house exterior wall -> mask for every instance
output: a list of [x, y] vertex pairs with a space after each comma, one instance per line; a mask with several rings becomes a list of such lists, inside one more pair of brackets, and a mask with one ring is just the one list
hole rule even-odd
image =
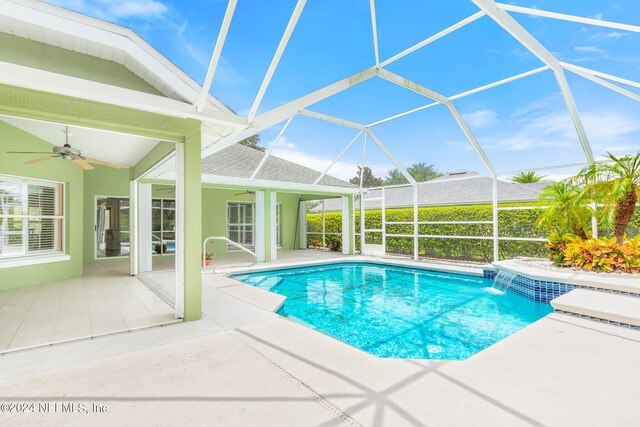
[[41, 139], [8, 124], [0, 121], [0, 174], [14, 175], [29, 178], [57, 181], [65, 184], [64, 190], [66, 194], [64, 210], [65, 220], [65, 253], [70, 256], [70, 260], [53, 263], [6, 268], [0, 268], [0, 290], [36, 284], [81, 275], [83, 270], [82, 264], [83, 238], [83, 213], [82, 209], [83, 187], [83, 170], [72, 163], [58, 160], [53, 160], [33, 165], [25, 165], [24, 161], [31, 160], [35, 156], [23, 155], [5, 155], [4, 151], [51, 151], [51, 145]]
[[[202, 233], [201, 244], [207, 237], [214, 236], [227, 236], [227, 205], [229, 201], [242, 202], [255, 202], [255, 198], [253, 194], [242, 194], [246, 190], [238, 189], [234, 190], [217, 188], [203, 188], [202, 193]], [[277, 192], [276, 197], [276, 202], [282, 204], [282, 250], [293, 250], [293, 240], [296, 230], [296, 223], [299, 196], [298, 194]], [[226, 244], [222, 242], [210, 243], [208, 251], [214, 254], [222, 254], [228, 252]]]

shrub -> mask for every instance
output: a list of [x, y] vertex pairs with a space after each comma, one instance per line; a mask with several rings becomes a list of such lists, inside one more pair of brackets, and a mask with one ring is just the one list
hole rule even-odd
[[[420, 238], [418, 244], [418, 252], [420, 256], [433, 258], [454, 259], [486, 262], [493, 259], [493, 241], [489, 239], [457, 239], [432, 237], [434, 238]], [[470, 206], [434, 207], [421, 207], [418, 211], [418, 221], [423, 222], [448, 221], [492, 221], [492, 205], [475, 205]], [[387, 236], [386, 243], [388, 253], [406, 255], [413, 255], [414, 246], [413, 237], [413, 224], [388, 224], [388, 222], [412, 222], [414, 214], [412, 209], [386, 209], [387, 234], [408, 234], [408, 238]], [[541, 232], [534, 227], [535, 221], [542, 209], [499, 211], [499, 229], [501, 237], [542, 237]], [[421, 224], [418, 231], [422, 235], [454, 235], [491, 237], [493, 233], [492, 224]], [[525, 241], [501, 241], [499, 245], [500, 258], [505, 259], [519, 256], [542, 257], [546, 256], [545, 242]], [[326, 212], [325, 217], [325, 229], [327, 233], [340, 233], [342, 223], [341, 212]], [[365, 218], [366, 222], [366, 229], [382, 229], [382, 210], [367, 210]], [[319, 234], [322, 230], [322, 214], [307, 214], [307, 229]], [[382, 233], [370, 233], [365, 237], [368, 244], [382, 244]], [[360, 228], [360, 213], [356, 210], [355, 215], [356, 233]], [[360, 239], [356, 237], [356, 249], [360, 249]], [[330, 239], [327, 234], [326, 241], [328, 247]], [[341, 240], [340, 236], [330, 236]]]
[[582, 241], [578, 236], [559, 232], [554, 232], [549, 235], [547, 244], [545, 246], [549, 251], [549, 259], [557, 266], [565, 266], [565, 256], [564, 252], [570, 242], [571, 243]]
[[564, 265], [582, 268], [590, 271], [603, 272], [615, 271], [635, 274], [640, 272], [640, 236], [621, 244], [617, 242], [616, 238], [609, 238], [591, 239], [586, 241], [578, 240], [567, 243], [566, 247], [563, 251], [564, 255]]

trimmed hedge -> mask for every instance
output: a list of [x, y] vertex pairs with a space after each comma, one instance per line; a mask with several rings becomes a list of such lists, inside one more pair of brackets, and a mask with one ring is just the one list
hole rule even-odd
[[[477, 261], [490, 261], [493, 257], [493, 240], [438, 238], [420, 238], [418, 252], [423, 257]], [[546, 232], [535, 227], [535, 221], [543, 209], [499, 210], [498, 221], [500, 237], [546, 238]], [[492, 205], [474, 205], [470, 206], [436, 207], [421, 207], [418, 211], [418, 222], [455, 221], [492, 221]], [[436, 225], [419, 225], [419, 235], [451, 235], [492, 237], [492, 224], [438, 224]], [[517, 241], [500, 240], [499, 245], [499, 259], [507, 259], [521, 256], [534, 257], [547, 257], [548, 251], [545, 247], [545, 242]], [[413, 237], [395, 237], [387, 236], [387, 253], [413, 255]], [[322, 213], [307, 214], [307, 230], [318, 234], [308, 237], [309, 246], [322, 247]], [[406, 209], [386, 209], [386, 222], [413, 222], [413, 208]], [[327, 212], [325, 216], [325, 227], [327, 233], [340, 233], [342, 221], [341, 212]], [[367, 210], [365, 218], [367, 229], [382, 229], [381, 210]], [[413, 235], [413, 224], [387, 224], [387, 234], [404, 234]], [[640, 233], [640, 208], [639, 206], [627, 229], [627, 234], [631, 237]], [[326, 246], [332, 250], [341, 250], [341, 236], [327, 235], [325, 239]], [[366, 236], [367, 244], [382, 244], [382, 232], [368, 232]], [[360, 232], [360, 212], [355, 211], [356, 233]], [[542, 203], [500, 205], [502, 206], [544, 206]], [[600, 228], [600, 236], [612, 236], [612, 231]], [[356, 235], [356, 248], [360, 249], [360, 239]]]
[[[418, 249], [419, 255], [423, 257], [477, 261], [491, 261], [493, 254], [493, 240], [440, 238], [419, 238]], [[418, 222], [455, 221], [492, 221], [492, 207], [488, 205], [475, 205], [473, 206], [438, 207], [423, 207], [418, 210]], [[501, 237], [545, 237], [543, 231], [535, 229], [534, 223], [541, 209], [499, 211], [499, 228]], [[492, 237], [492, 224], [419, 224], [419, 235], [451, 235]], [[407, 255], [413, 255], [413, 224], [387, 224], [387, 237], [386, 244], [388, 253]], [[543, 242], [513, 241], [501, 241], [499, 245], [500, 258], [504, 259], [519, 256], [546, 257], [546, 251]], [[413, 222], [413, 208], [407, 209], [386, 209], [386, 222]], [[307, 214], [307, 230], [318, 233], [319, 239], [309, 237], [309, 243], [313, 240], [321, 246], [322, 214]], [[325, 232], [339, 233], [341, 229], [341, 212], [330, 212], [325, 214]], [[382, 210], [367, 210], [365, 218], [365, 229], [382, 229]], [[382, 244], [382, 232], [369, 232], [366, 236], [367, 243]], [[360, 212], [355, 212], [356, 232], [360, 231]], [[393, 237], [388, 234], [408, 234], [410, 237]], [[326, 236], [327, 246], [330, 239], [341, 238], [338, 236]], [[356, 238], [356, 248], [360, 247], [359, 238]]]

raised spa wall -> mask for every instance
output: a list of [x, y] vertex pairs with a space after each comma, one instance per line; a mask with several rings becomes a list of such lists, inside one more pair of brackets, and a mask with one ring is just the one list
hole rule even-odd
[[[594, 290], [632, 296], [640, 297], [640, 285], [638, 289], [628, 281], [631, 279], [610, 276], [603, 281], [604, 277], [597, 277], [597, 281], [589, 277], [595, 273], [582, 273], [578, 274], [566, 273], [567, 281], [556, 278], [544, 278], [545, 273], [551, 276], [560, 274], [546, 272], [542, 269], [535, 271], [535, 275], [520, 271], [518, 264], [513, 261], [501, 261], [483, 269], [483, 277], [495, 279], [501, 269], [515, 275], [511, 283], [508, 287], [508, 291], [515, 293], [537, 302], [546, 303], [566, 293], [578, 288]], [[531, 270], [530, 266], [522, 269]], [[584, 275], [585, 279], [581, 280]]]
[[[576, 288], [578, 286], [565, 283], [545, 281], [528, 277], [524, 275], [519, 274], [514, 277], [512, 282], [508, 289], [509, 292], [513, 292], [536, 302], [544, 303], [548, 303], [555, 298], [568, 292]], [[499, 268], [495, 268], [491, 269], [487, 268], [483, 272], [484, 277], [494, 279], [498, 275]]]

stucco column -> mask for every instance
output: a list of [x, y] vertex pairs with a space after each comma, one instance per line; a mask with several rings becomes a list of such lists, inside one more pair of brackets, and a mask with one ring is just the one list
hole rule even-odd
[[299, 249], [307, 249], [307, 222], [306, 218], [307, 212], [307, 201], [299, 201], [299, 219], [298, 217], [299, 224]]
[[138, 233], [136, 252], [132, 255], [138, 257], [138, 272], [152, 272], [152, 188], [151, 184], [145, 183], [139, 183], [137, 195], [137, 224], [137, 235]]
[[265, 241], [266, 243], [265, 214], [266, 210], [265, 205], [265, 191], [260, 190], [255, 192], [255, 219], [254, 242], [255, 252], [259, 263], [260, 262], [266, 262], [266, 248]]
[[265, 262], [275, 261], [277, 258], [277, 246], [276, 223], [276, 191], [266, 190], [264, 192], [264, 222], [265, 238], [264, 242], [265, 252]]
[[342, 206], [342, 227], [341, 231], [342, 235], [342, 254], [346, 255], [353, 254], [353, 232], [352, 228], [353, 220], [352, 222], [353, 208], [353, 200], [352, 196], [341, 196]]
[[190, 131], [185, 137], [184, 146], [184, 198], [185, 202], [184, 211], [184, 251], [185, 295], [184, 316], [185, 320], [196, 320], [201, 318], [202, 272], [201, 274], [202, 240], [202, 214], [201, 210], [202, 198], [201, 167], [201, 125], [199, 121], [189, 119]]

